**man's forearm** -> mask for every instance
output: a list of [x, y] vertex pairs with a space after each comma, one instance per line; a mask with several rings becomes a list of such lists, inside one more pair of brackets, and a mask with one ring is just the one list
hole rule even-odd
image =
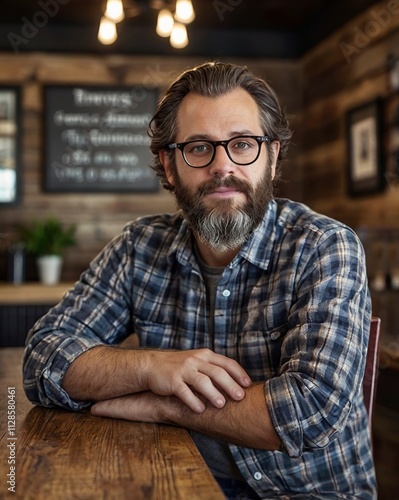
[[72, 399], [80, 401], [97, 401], [125, 395], [147, 390], [146, 379], [149, 351], [121, 349], [117, 347], [99, 346], [91, 349], [80, 355], [69, 367], [63, 379], [62, 386]]
[[97, 403], [93, 406], [91, 411], [95, 415], [139, 421], [165, 423], [177, 425], [206, 434], [212, 437], [228, 442], [247, 447], [270, 450], [275, 450], [279, 448], [281, 443], [272, 423], [264, 395], [264, 384], [260, 383], [252, 386], [245, 391], [245, 397], [239, 401], [228, 399], [223, 408], [217, 408], [207, 403], [204, 411], [199, 414], [193, 411], [185, 405], [176, 397], [161, 397], [149, 391], [142, 393]]
[[178, 401], [167, 410], [165, 422], [179, 425], [234, 444], [252, 448], [275, 450], [279, 448], [281, 443], [272, 423], [264, 395], [264, 383], [253, 386], [246, 390], [245, 398], [240, 401], [228, 400], [223, 408], [219, 409], [207, 404], [206, 410], [201, 415], [193, 412]]
[[122, 349], [118, 347], [98, 346], [84, 353], [73, 362], [64, 376], [62, 386], [72, 399], [82, 401], [100, 401], [145, 391], [150, 391], [159, 396], [175, 396], [194, 411], [201, 414], [205, 409], [205, 403], [200, 396], [219, 409], [226, 403], [226, 399], [241, 400], [245, 393], [243, 388], [250, 386], [251, 380], [244, 370], [236, 361], [215, 353], [207, 348], [188, 351], [170, 351], [146, 349]]

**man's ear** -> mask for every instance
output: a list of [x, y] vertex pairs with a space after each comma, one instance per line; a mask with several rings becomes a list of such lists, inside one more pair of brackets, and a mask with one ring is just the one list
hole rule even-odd
[[275, 177], [276, 173], [276, 166], [279, 153], [280, 149], [280, 142], [278, 141], [273, 141], [271, 145], [273, 149], [273, 155], [271, 163], [271, 175], [272, 181]]
[[173, 187], [174, 185], [174, 181], [173, 170], [172, 161], [167, 151], [162, 149], [159, 153], [159, 159], [165, 171], [165, 174], [168, 181]]

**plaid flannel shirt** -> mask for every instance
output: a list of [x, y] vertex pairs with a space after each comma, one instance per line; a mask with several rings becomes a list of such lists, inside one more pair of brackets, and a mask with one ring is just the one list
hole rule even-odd
[[123, 232], [105, 247], [71, 291], [34, 326], [28, 336], [24, 362], [25, 391], [29, 399], [38, 404], [79, 410], [86, 404], [71, 400], [61, 386], [62, 379], [70, 364], [83, 352], [100, 344], [117, 344], [133, 331], [139, 335], [141, 346], [152, 348], [192, 349], [206, 347], [237, 360], [255, 381], [264, 381], [265, 396], [272, 420], [283, 444], [283, 451], [268, 451], [228, 445], [244, 478], [261, 498], [335, 498], [376, 499], [376, 488], [368, 419], [362, 397], [362, 384], [368, 339], [371, 308], [362, 246], [352, 230], [338, 222], [314, 212], [304, 205], [289, 200], [275, 199], [269, 205], [263, 221], [230, 264], [226, 267], [218, 284], [215, 302], [214, 337], [209, 336], [206, 291], [192, 248], [192, 234], [179, 213], [144, 217], [126, 226]]

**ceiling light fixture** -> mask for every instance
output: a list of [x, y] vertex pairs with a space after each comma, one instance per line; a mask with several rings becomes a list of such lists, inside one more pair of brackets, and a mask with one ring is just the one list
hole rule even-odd
[[175, 48], [183, 48], [187, 46], [188, 44], [188, 39], [186, 27], [184, 24], [175, 22], [173, 28], [172, 32], [170, 36], [170, 44]]
[[111, 20], [104, 16], [101, 19], [98, 34], [98, 38], [101, 43], [105, 45], [109, 45], [115, 42], [117, 38], [117, 32], [115, 23]]
[[105, 17], [106, 17], [111, 20], [115, 23], [121, 22], [124, 18], [125, 17], [123, 4], [121, 0], [108, 0], [106, 6]]
[[174, 23], [174, 19], [172, 13], [167, 9], [162, 9], [159, 13], [157, 19], [157, 24], [156, 31], [159, 36], [164, 37], [169, 37], [172, 32]]
[[[195, 13], [191, 0], [176, 0], [174, 13], [170, 7], [170, 2], [166, 1], [152, 3], [150, 7], [159, 11], [157, 18], [156, 33], [162, 37], [170, 37], [170, 44], [175, 48], [185, 48], [188, 44], [188, 38], [186, 25], [192, 22], [195, 18]], [[98, 38], [101, 43], [108, 45], [114, 43], [118, 37], [116, 24], [125, 18], [125, 10], [122, 0], [107, 0], [106, 8], [103, 16], [101, 19], [98, 34]], [[130, 10], [134, 11], [135, 15], [142, 13], [142, 9], [136, 5]]]
[[192, 4], [191, 0], [176, 0], [176, 4], [175, 19], [180, 22], [187, 24], [192, 22], [195, 18], [195, 13]]

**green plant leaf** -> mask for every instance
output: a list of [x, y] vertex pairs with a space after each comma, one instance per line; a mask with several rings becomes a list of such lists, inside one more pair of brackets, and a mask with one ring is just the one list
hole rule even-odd
[[72, 225], [68, 227], [64, 228], [61, 223], [56, 217], [52, 216], [44, 220], [37, 220], [33, 221], [31, 226], [20, 226], [20, 230], [21, 238], [25, 246], [27, 252], [37, 255], [61, 255], [66, 248], [76, 244], [75, 234], [76, 232], [76, 225]]

